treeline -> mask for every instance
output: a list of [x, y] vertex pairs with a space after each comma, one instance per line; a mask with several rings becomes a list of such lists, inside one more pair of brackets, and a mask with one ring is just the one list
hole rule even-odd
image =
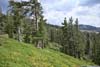
[[76, 18], [75, 22], [71, 16], [68, 20], [68, 22], [66, 18], [65, 18], [62, 24], [62, 26], [57, 27], [56, 25], [55, 27], [51, 25], [52, 28], [51, 29], [50, 40], [52, 40], [52, 42], [55, 42], [61, 45], [62, 47], [61, 46], [60, 51], [64, 53], [74, 57], [77, 58], [89, 61], [92, 61], [96, 63], [96, 64], [100, 64], [99, 59], [100, 61], [100, 33], [94, 32], [89, 32], [85, 31], [87, 32], [83, 31], [85, 32], [80, 31], [78, 21], [79, 23], [78, 18]]
[[41, 5], [38, 1], [39, 0], [32, 0], [25, 2], [27, 1], [16, 2], [18, 1], [10, 0], [9, 3], [8, 10], [5, 15], [2, 13], [2, 9], [0, 9], [0, 34], [8, 34], [10, 38], [12, 38], [18, 40], [20, 42], [24, 42], [28, 43], [35, 44], [36, 47], [40, 48], [44, 48], [50, 44], [48, 43], [56, 43], [59, 45], [55, 47], [57, 47], [61, 50], [58, 50], [66, 54], [67, 54], [76, 58], [87, 60], [93, 61], [94, 62], [98, 64], [100, 64], [100, 33], [90, 32], [92, 33], [87, 32], [84, 32], [80, 31], [78, 22], [78, 18], [74, 21], [72, 17], [71, 17], [67, 20], [65, 17], [64, 20], [62, 24], [62, 26], [53, 26], [49, 24], [46, 24], [46, 19], [44, 19], [43, 14], [42, 6]]

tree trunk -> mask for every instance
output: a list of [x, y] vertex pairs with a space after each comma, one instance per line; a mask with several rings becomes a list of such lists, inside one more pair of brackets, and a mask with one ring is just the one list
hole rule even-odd
[[44, 48], [44, 45], [43, 40], [37, 40], [37, 45], [36, 43], [37, 47], [38, 48]]
[[21, 31], [21, 27], [19, 25], [18, 30], [18, 41], [21, 42], [22, 42], [22, 38]]

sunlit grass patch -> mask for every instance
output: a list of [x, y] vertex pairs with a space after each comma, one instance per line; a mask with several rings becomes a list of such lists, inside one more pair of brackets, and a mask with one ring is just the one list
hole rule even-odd
[[4, 40], [0, 42], [3, 44], [0, 46], [0, 67], [77, 67], [83, 65], [94, 65], [93, 63], [84, 61], [77, 59], [76, 59], [72, 57], [59, 52], [60, 51], [55, 51], [47, 48], [43, 49], [39, 49], [34, 47], [33, 45], [24, 43], [19, 43], [18, 41], [11, 39], [3, 37], [1, 37], [1, 40]]

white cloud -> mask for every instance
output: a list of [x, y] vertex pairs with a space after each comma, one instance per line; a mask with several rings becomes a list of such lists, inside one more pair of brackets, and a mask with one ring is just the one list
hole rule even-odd
[[[86, 7], [79, 6], [81, 7], [76, 7], [78, 8], [74, 10], [76, 11], [73, 10], [76, 17], [77, 16], [79, 18], [80, 22], [80, 24], [87, 24], [100, 27], [100, 16], [99, 18], [100, 11], [99, 13], [100, 9], [99, 10], [100, 6], [100, 5], [96, 5], [94, 6], [90, 8], [91, 7], [88, 7], [84, 6]], [[78, 11], [82, 12], [82, 15], [80, 14], [77, 15], [77, 12], [80, 12]]]
[[[100, 15], [98, 17], [98, 13], [99, 15], [100, 13], [99, 11], [100, 11], [99, 7], [100, 9], [100, 5], [96, 5], [92, 7], [84, 6], [82, 6], [78, 5], [82, 2], [79, 0], [41, 0], [43, 8], [44, 8], [44, 14], [46, 19], [48, 19], [48, 22], [54, 24], [60, 25], [61, 23], [62, 22], [63, 22], [64, 17], [68, 17], [67, 18], [71, 16], [74, 16], [72, 17], [77, 18], [78, 17], [80, 22], [78, 23], [82, 24], [86, 24], [91, 25], [100, 26], [100, 22], [99, 21]], [[78, 14], [79, 11], [81, 14]]]
[[[100, 18], [99, 20], [100, 16], [100, 1], [98, 0], [90, 0], [92, 1], [88, 0], [39, 0], [42, 4], [44, 12], [44, 14], [45, 18], [49, 21], [47, 22], [58, 25], [61, 25], [61, 22], [63, 22], [64, 17], [68, 17], [67, 18], [71, 16], [75, 17], [73, 18], [76, 19], [74, 18], [79, 18], [79, 23], [81, 24], [85, 24], [99, 26], [100, 28]], [[7, 9], [8, 4], [8, 0], [3, 0], [5, 1], [1, 0], [0, 1], [0, 6], [2, 7], [3, 13], [5, 13]], [[88, 1], [92, 3], [90, 4], [85, 3], [88, 2]], [[86, 5], [79, 5], [83, 3]], [[27, 0], [21, 0], [24, 1], [29, 1]], [[20, 0], [15, 0], [18, 1], [22, 1]], [[92, 4], [95, 4], [91, 6], [90, 5]]]

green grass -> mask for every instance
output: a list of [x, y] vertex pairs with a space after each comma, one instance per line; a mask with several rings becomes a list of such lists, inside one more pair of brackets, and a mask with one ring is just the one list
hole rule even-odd
[[15, 40], [4, 37], [1, 37], [0, 35], [0, 67], [77, 67], [89, 65], [94, 65], [94, 64], [89, 62], [76, 59], [72, 57], [56, 51], [49, 49], [45, 48], [47, 49], [39, 49], [34, 47], [33, 45], [24, 43], [20, 43]]

